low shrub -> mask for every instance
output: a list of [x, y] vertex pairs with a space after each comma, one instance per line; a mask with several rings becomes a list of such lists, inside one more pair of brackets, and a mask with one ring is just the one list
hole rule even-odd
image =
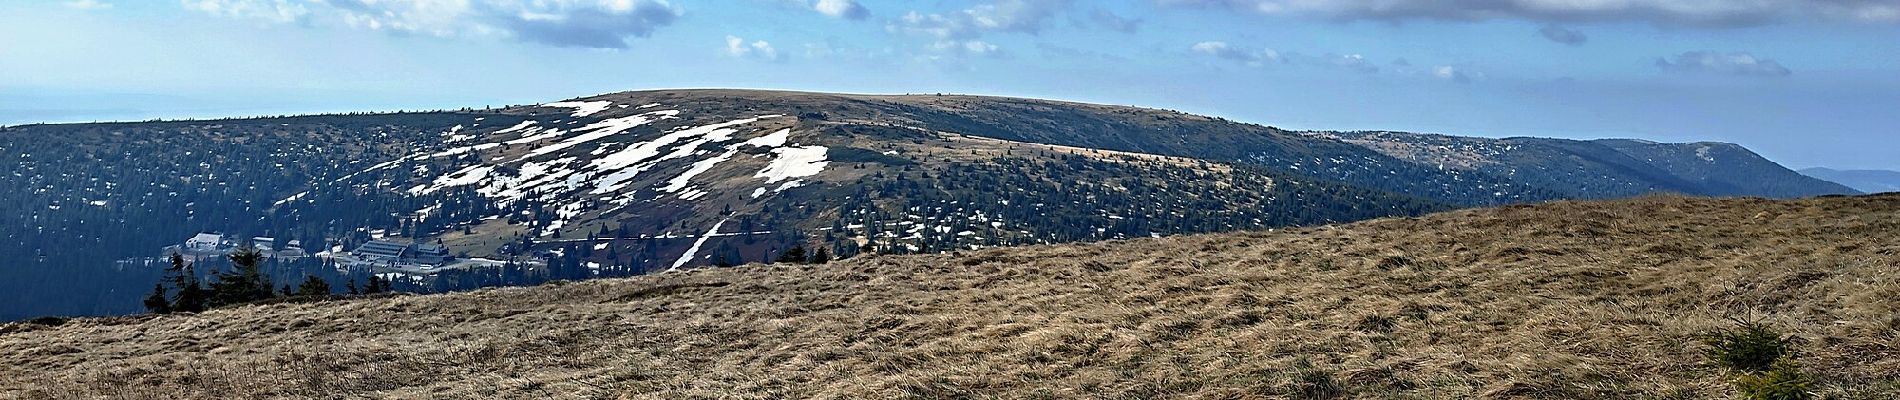
[[1806, 400], [1815, 398], [1812, 390], [1813, 382], [1800, 368], [1798, 363], [1788, 358], [1782, 358], [1774, 363], [1768, 371], [1756, 374], [1745, 374], [1735, 378], [1734, 383], [1742, 398], [1752, 400]]
[[1719, 366], [1743, 373], [1758, 373], [1770, 370], [1778, 360], [1794, 357], [1793, 348], [1797, 341], [1796, 337], [1782, 335], [1763, 323], [1752, 321], [1737, 321], [1737, 326], [1730, 329], [1721, 329], [1704, 335], [1702, 341], [1707, 347], [1703, 352], [1709, 361]]
[[1711, 362], [1734, 372], [1732, 382], [1743, 399], [1754, 400], [1806, 400], [1816, 398], [1812, 390], [1815, 382], [1801, 370], [1799, 363], [1794, 360], [1799, 339], [1791, 335], [1783, 335], [1761, 322], [1737, 320], [1734, 328], [1717, 330], [1703, 336], [1704, 354]]

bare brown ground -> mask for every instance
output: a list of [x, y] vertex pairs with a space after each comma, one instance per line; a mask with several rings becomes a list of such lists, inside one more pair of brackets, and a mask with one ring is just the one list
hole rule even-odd
[[837, 398], [1728, 398], [1734, 395], [1719, 370], [1702, 362], [1695, 336], [1737, 317], [1762, 319], [1802, 338], [1805, 366], [1831, 397], [1876, 399], [1900, 396], [1900, 195], [1791, 201], [1653, 198], [1484, 209], [1309, 229], [988, 250], [947, 255], [857, 258], [822, 266], [752, 266], [647, 277], [439, 295], [245, 307], [195, 315], [78, 319], [57, 327], [20, 323], [0, 327], [0, 398]]

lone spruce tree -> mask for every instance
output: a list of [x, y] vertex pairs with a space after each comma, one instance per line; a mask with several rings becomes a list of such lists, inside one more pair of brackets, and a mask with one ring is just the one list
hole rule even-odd
[[211, 284], [211, 302], [214, 307], [249, 303], [269, 299], [275, 296], [273, 286], [267, 277], [262, 274], [260, 266], [262, 255], [257, 249], [247, 247], [232, 253], [228, 257], [233, 263], [233, 270], [218, 274], [217, 280]]
[[171, 305], [164, 283], [155, 283], [153, 291], [143, 300], [143, 304], [150, 313], [157, 314], [166, 314], [172, 311]]
[[775, 262], [780, 263], [802, 264], [807, 262], [807, 254], [802, 244], [797, 244], [784, 252]]
[[331, 288], [329, 284], [316, 276], [308, 276], [298, 287], [295, 294], [299, 296], [319, 297], [331, 295]]
[[173, 286], [178, 292], [169, 307], [169, 312], [184, 312], [193, 313], [205, 311], [208, 304], [208, 293], [201, 285], [193, 268], [186, 263], [182, 255], [175, 253], [170, 256], [171, 265], [167, 269], [167, 273]]
[[391, 287], [388, 281], [376, 275], [371, 275], [367, 280], [366, 284], [362, 290], [362, 294], [376, 294], [390, 291]]

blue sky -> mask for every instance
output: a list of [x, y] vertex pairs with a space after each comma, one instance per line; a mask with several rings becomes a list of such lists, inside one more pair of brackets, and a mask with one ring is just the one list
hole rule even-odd
[[873, 93], [944, 92], [1038, 97], [1175, 109], [1294, 129], [1388, 129], [1480, 136], [1635, 137], [1657, 140], [1738, 142], [1793, 167], [1900, 168], [1900, 0], [1150, 0], [1104, 1], [1045, 0], [897, 1], [843, 0], [27, 0], [0, 2], [0, 124], [433, 108], [534, 103], [622, 90], [701, 87], [761, 88]]

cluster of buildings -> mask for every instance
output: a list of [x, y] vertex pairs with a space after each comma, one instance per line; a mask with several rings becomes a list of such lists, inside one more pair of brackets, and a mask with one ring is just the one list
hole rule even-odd
[[383, 239], [368, 241], [347, 252], [322, 251], [312, 255], [305, 251], [301, 242], [297, 240], [280, 241], [271, 237], [253, 237], [249, 238], [212, 232], [202, 232], [187, 239], [181, 244], [168, 246], [163, 249], [162, 255], [179, 254], [192, 258], [223, 257], [245, 247], [255, 248], [267, 258], [292, 260], [309, 256], [315, 256], [336, 261], [339, 265], [358, 267], [378, 267], [402, 269], [428, 269], [448, 264], [454, 260], [446, 246], [440, 244], [407, 242]]
[[376, 266], [396, 267], [401, 266], [440, 266], [452, 260], [447, 247], [439, 244], [403, 242], [388, 240], [372, 240], [361, 245], [349, 252], [349, 258], [355, 263]]
[[297, 240], [280, 241], [271, 237], [252, 237], [247, 240], [242, 237], [211, 232], [203, 232], [195, 235], [179, 245], [168, 246], [163, 249], [162, 255], [179, 254], [191, 257], [225, 256], [247, 246], [257, 249], [267, 258], [280, 258], [293, 259], [305, 257], [309, 255], [303, 248], [301, 242]]

